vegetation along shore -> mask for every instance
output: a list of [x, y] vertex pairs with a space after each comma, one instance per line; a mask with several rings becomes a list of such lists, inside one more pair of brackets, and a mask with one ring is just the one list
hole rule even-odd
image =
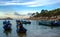
[[26, 20], [60, 20], [60, 8], [56, 8], [58, 9], [51, 10], [47, 11], [49, 10], [41, 10], [41, 12], [39, 12], [33, 13], [31, 17]]

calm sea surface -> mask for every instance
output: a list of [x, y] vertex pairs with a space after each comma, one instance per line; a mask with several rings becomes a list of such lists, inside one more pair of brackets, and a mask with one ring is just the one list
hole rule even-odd
[[12, 30], [7, 32], [4, 32], [3, 25], [3, 20], [0, 20], [0, 37], [60, 37], [60, 27], [54, 27], [44, 26], [37, 24], [40, 22], [36, 20], [30, 20], [31, 22], [31, 24], [23, 24], [23, 25], [27, 30], [26, 34], [18, 34], [16, 31], [16, 24], [15, 20], [10, 20], [12, 24]]

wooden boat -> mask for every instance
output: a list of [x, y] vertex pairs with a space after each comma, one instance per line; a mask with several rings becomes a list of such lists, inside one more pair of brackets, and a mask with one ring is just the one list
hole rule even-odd
[[51, 24], [53, 26], [60, 26], [60, 21], [52, 21]]
[[51, 25], [50, 21], [41, 21], [40, 20], [39, 25], [43, 25], [50, 26]]
[[10, 21], [6, 22], [8, 21], [3, 21], [3, 26], [4, 30], [11, 30], [11, 25]]
[[50, 26], [60, 26], [60, 21], [52, 21], [48, 22], [44, 21], [46, 22], [39, 22], [39, 25], [43, 25]]
[[24, 28], [17, 29], [17, 32], [22, 33], [26, 33], [27, 30], [23, 27]]
[[31, 22], [29, 21], [20, 21], [24, 24], [31, 24]]
[[31, 22], [29, 21], [24, 21], [16, 20], [17, 23], [19, 21], [23, 24], [31, 24]]
[[22, 23], [20, 21], [16, 21], [17, 23], [17, 32], [24, 33], [28, 30], [24, 28]]

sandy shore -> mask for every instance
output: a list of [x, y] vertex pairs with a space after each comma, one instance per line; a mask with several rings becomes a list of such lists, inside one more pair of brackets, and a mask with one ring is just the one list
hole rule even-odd
[[39, 17], [33, 17], [31, 18], [27, 18], [27, 20], [60, 20], [60, 18], [54, 18], [42, 17], [43, 18]]

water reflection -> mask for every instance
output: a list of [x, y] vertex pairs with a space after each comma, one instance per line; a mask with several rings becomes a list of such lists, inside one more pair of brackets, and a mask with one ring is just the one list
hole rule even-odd
[[26, 37], [26, 33], [19, 33], [17, 32], [18, 37]]
[[4, 30], [3, 33], [7, 36], [5, 37], [9, 37], [10, 33], [11, 35], [11, 30]]

